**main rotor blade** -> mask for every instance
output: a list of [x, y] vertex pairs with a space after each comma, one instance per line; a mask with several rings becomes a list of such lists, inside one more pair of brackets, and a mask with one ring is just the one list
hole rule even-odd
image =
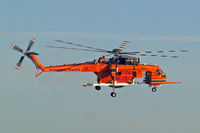
[[17, 64], [16, 63], [16, 68], [19, 69], [23, 60], [25, 56], [21, 56], [21, 57]]
[[11, 46], [11, 49], [13, 49], [19, 52], [24, 53], [24, 51], [19, 47], [15, 45], [15, 44], [14, 42]]
[[120, 54], [140, 54], [147, 53], [145, 54], [156, 53], [169, 53], [182, 52], [188, 52], [188, 50], [168, 50], [166, 51], [149, 51], [135, 52], [123, 52]]
[[32, 37], [26, 51], [29, 51], [35, 41], [34, 37], [33, 39]]
[[62, 41], [61, 40], [57, 40], [55, 41], [59, 42], [71, 45], [82, 47], [90, 49], [102, 51], [106, 52], [111, 53], [112, 51], [101, 49], [88, 46], [74, 43]]
[[123, 51], [126, 47], [130, 41], [123, 41], [123, 42], [120, 47], [120, 49], [119, 47], [120, 51]]
[[96, 52], [109, 53], [107, 51], [97, 50], [84, 49], [76, 48], [60, 47], [54, 46], [46, 46], [44, 47], [53, 48], [64, 49], [77, 50], [85, 51]]
[[156, 57], [162, 57], [175, 58], [179, 58], [181, 56], [175, 56], [161, 55], [155, 55], [143, 54], [129, 53], [129, 55], [141, 56], [145, 56]]

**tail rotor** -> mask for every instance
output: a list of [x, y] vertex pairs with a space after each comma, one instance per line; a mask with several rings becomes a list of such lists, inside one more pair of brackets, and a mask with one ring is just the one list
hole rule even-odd
[[17, 68], [15, 69], [20, 69], [21, 64], [25, 56], [21, 56], [20, 60], [18, 62], [15, 67]]
[[24, 59], [24, 57], [28, 55], [29, 51], [34, 43], [35, 41], [35, 39], [33, 38], [31, 38], [30, 42], [25, 52], [24, 51], [24, 50], [19, 47], [15, 45], [15, 44], [14, 42], [11, 46], [11, 50], [12, 49], [19, 52], [23, 54], [23, 56], [21, 56], [21, 57], [16, 65], [16, 69], [20, 69], [20, 67]]

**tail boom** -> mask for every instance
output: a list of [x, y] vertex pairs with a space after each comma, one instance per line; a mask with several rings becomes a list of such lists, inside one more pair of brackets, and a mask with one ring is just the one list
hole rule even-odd
[[43, 66], [43, 65], [40, 61], [34, 54], [31, 54], [27, 56], [32, 60], [32, 61], [35, 65], [37, 69], [41, 69], [44, 72], [99, 72], [100, 70], [101, 69], [97, 69], [100, 67], [96, 67], [98, 66], [94, 64], [87, 64], [83, 63], [75, 64], [68, 64], [53, 66], [46, 66], [48, 67]]
[[30, 54], [28, 56], [36, 66], [36, 68], [40, 68], [44, 73], [46, 70], [44, 66], [43, 66], [39, 59], [36, 58], [38, 57], [34, 56], [36, 55]]

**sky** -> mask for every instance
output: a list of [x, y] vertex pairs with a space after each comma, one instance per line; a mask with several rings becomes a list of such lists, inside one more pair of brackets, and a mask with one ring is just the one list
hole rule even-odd
[[[0, 132], [7, 133], [15, 132], [18, 133], [63, 133], [67, 132], [76, 133], [80, 132], [87, 133], [93, 133], [112, 132], [119, 133], [123, 132], [130, 133], [134, 132], [145, 133], [166, 133], [170, 132], [183, 133], [200, 133], [200, 108], [199, 104], [200, 98], [199, 82], [200, 82], [199, 62], [200, 36], [200, 1], [196, 0], [150, 0], [83, 0], [56, 0], [58, 1], [46, 0], [20, 0], [16, 1], [8, 0], [0, 0], [0, 60], [1, 64], [0, 75]], [[131, 42], [125, 50], [130, 51], [161, 50], [175, 50], [188, 49], [189, 53], [175, 53], [182, 57], [178, 59], [164, 58], [140, 57], [141, 63], [154, 64], [158, 64], [167, 75], [169, 81], [181, 81], [181, 85], [165, 85], [159, 86], [157, 93], [152, 93], [150, 88], [146, 85], [138, 85], [117, 89], [117, 98], [110, 98], [111, 88], [104, 87], [101, 91], [96, 91], [93, 87], [83, 88], [82, 85], [89, 82], [96, 83], [96, 76], [92, 73], [44, 73], [37, 78], [34, 78], [36, 70], [31, 61], [25, 58], [20, 70], [16, 70], [14, 67], [21, 56], [18, 52], [10, 50], [10, 46], [13, 42], [25, 50], [32, 36], [37, 40], [31, 50], [40, 53], [38, 57], [44, 65], [51, 65], [90, 61], [90, 60], [97, 59], [103, 54], [99, 53], [90, 53], [78, 51], [51, 49], [45, 48], [45, 45], [64, 46], [54, 41], [59, 40], [68, 41], [105, 49], [111, 50], [120, 46], [122, 42], [127, 40]]]

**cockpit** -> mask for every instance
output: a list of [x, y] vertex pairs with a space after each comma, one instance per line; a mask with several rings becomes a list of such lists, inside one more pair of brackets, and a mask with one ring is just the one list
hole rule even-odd
[[157, 69], [157, 75], [161, 75], [164, 79], [166, 76], [166, 75], [161, 69]]

